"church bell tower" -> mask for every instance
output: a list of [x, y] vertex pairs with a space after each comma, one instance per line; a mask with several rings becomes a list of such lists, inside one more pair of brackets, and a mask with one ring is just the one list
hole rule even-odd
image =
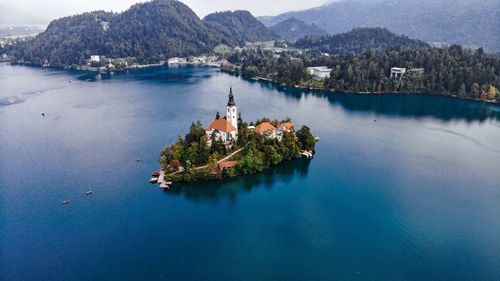
[[234, 98], [232, 91], [232, 87], [230, 87], [229, 100], [228, 99], [227, 110], [227, 119], [237, 130], [238, 128], [238, 114], [237, 107], [235, 103]]

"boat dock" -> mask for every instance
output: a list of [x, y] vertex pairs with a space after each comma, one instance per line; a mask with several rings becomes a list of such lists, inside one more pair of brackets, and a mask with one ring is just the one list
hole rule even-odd
[[170, 189], [170, 187], [172, 184], [172, 182], [170, 181], [165, 181], [165, 172], [162, 170], [160, 170], [160, 173], [158, 179], [158, 183], [160, 188], [163, 189]]
[[300, 156], [301, 155], [307, 158], [308, 159], [314, 158], [313, 157], [313, 152], [311, 151], [304, 150], [300, 152]]

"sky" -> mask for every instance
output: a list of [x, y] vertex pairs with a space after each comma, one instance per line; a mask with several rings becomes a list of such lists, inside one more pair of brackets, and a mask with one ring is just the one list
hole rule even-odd
[[[134, 0], [29, 0], [0, 0], [0, 23], [5, 24], [39, 23], [46, 24], [51, 20], [65, 16], [96, 10], [102, 10], [118, 12], [123, 11], [133, 4], [142, 1]], [[211, 12], [227, 10], [248, 10], [256, 16], [275, 15], [288, 11], [299, 10], [315, 7], [324, 4], [328, 0], [181, 0], [197, 13], [198, 16], [202, 17]]]

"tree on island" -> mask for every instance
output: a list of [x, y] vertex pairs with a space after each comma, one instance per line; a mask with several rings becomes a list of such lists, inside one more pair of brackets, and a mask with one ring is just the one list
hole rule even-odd
[[[159, 161], [163, 170], [167, 172], [167, 176], [170, 180], [179, 181], [191, 181], [199, 179], [233, 177], [239, 175], [246, 175], [261, 172], [265, 169], [277, 165], [286, 160], [292, 160], [300, 157], [300, 150], [314, 150], [315, 141], [308, 126], [304, 126], [295, 133], [292, 129], [281, 132], [281, 139], [250, 130], [247, 123], [242, 121], [238, 127], [238, 141], [226, 143], [212, 135], [209, 143], [205, 130], [199, 121], [192, 123], [188, 133], [185, 137], [178, 137], [174, 144], [166, 147], [162, 150]], [[224, 168], [219, 168], [219, 161], [233, 151], [241, 148], [240, 152], [228, 159], [237, 163], [234, 167]], [[255, 123], [269, 122], [276, 127], [287, 122], [291, 122], [290, 118], [283, 120], [271, 119], [263, 117]]]
[[314, 151], [316, 141], [315, 140], [311, 133], [311, 132], [310, 128], [306, 126], [302, 126], [302, 128], [296, 132], [296, 135], [301, 149], [306, 150]]

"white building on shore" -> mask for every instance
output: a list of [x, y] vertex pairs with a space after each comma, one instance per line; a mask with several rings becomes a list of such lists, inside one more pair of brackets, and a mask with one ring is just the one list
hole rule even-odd
[[392, 67], [391, 70], [390, 78], [392, 79], [396, 79], [401, 80], [403, 76], [406, 72], [406, 68], [404, 68]]
[[325, 66], [319, 66], [315, 67], [308, 67], [307, 69], [310, 74], [315, 78], [320, 79], [324, 79], [329, 78], [331, 73], [332, 69], [329, 68]]
[[98, 55], [91, 55], [90, 60], [91, 63], [99, 63], [100, 61], [100, 56]]

